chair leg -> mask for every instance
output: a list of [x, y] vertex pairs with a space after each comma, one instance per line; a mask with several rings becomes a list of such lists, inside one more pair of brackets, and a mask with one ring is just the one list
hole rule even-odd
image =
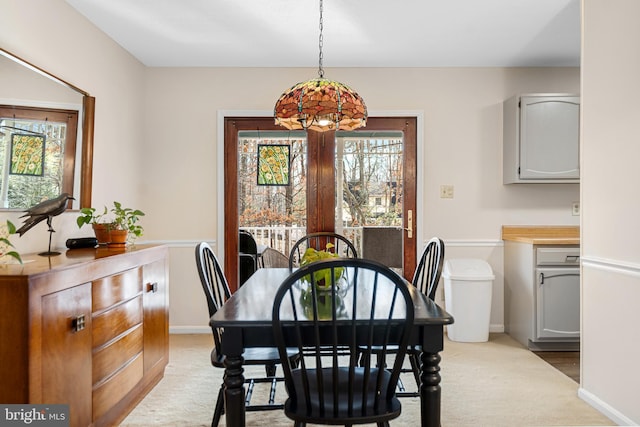
[[217, 427], [219, 423], [221, 417], [224, 413], [224, 399], [223, 390], [224, 392], [223, 386], [221, 386], [217, 399], [211, 426], [213, 427]]
[[419, 358], [417, 353], [412, 352], [408, 354], [410, 362], [418, 390], [419, 392], [420, 388], [420, 363]]
[[382, 352], [380, 352], [379, 354], [378, 352], [376, 359], [377, 359], [377, 363], [376, 367], [380, 369], [386, 369], [386, 361], [384, 357]]
[[293, 368], [296, 369], [299, 367], [300, 363], [300, 361], [301, 357], [297, 357], [293, 360], [292, 365], [293, 363]]
[[362, 353], [359, 358], [359, 366], [361, 367], [365, 367], [369, 361], [370, 358], [368, 354]]
[[266, 376], [269, 377], [275, 377], [276, 373], [276, 365], [274, 364], [268, 364], [266, 365], [265, 366], [266, 372]]

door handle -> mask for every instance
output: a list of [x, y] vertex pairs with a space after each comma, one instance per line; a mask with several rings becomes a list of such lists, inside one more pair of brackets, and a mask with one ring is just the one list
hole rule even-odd
[[408, 227], [404, 228], [407, 232], [407, 237], [411, 239], [413, 235], [413, 211], [408, 209], [407, 214], [407, 223]]

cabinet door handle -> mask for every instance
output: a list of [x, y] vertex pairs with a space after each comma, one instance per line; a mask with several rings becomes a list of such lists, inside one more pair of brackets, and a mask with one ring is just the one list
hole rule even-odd
[[153, 293], [157, 292], [158, 288], [158, 283], [156, 282], [152, 282], [154, 283], [148, 283], [147, 286], [147, 292], [151, 292]]
[[[565, 277], [568, 276], [579, 276], [579, 273], [567, 273], [563, 274], [548, 274], [546, 277], [547, 278]], [[539, 276], [540, 276], [539, 285], [543, 285], [545, 280], [545, 273], [540, 273]]]
[[86, 327], [85, 315], [79, 315], [72, 319], [72, 328], [73, 332], [78, 332], [82, 330]]

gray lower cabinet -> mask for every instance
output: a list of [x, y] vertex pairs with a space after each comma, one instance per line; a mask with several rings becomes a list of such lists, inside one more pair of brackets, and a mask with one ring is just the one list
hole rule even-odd
[[525, 346], [532, 350], [575, 350], [579, 349], [580, 333], [580, 288], [579, 265], [579, 245], [538, 245], [525, 243], [506, 241], [504, 254], [505, 260], [505, 329], [508, 334]]

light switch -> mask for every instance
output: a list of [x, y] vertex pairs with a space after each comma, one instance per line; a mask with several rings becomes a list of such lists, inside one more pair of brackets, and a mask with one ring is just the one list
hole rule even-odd
[[440, 190], [440, 198], [447, 198], [452, 199], [454, 196], [454, 189], [453, 185], [441, 185]]

